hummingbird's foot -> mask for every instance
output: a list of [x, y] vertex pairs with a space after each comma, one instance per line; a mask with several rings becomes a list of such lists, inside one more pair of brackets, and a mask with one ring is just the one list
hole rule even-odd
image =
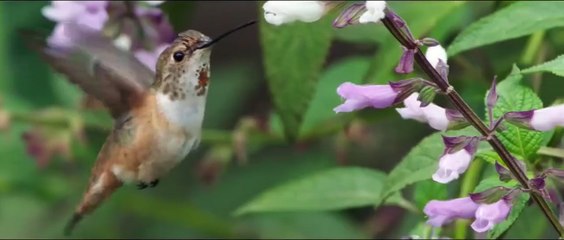
[[141, 182], [137, 184], [137, 188], [141, 190], [142, 189], [144, 189], [148, 187], [148, 186], [150, 186], [145, 183]]
[[157, 180], [151, 181], [149, 186], [152, 188], [156, 187], [159, 183], [159, 179], [155, 179]]

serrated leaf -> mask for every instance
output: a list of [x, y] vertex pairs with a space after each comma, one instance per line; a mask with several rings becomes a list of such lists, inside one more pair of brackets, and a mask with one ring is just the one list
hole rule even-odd
[[[497, 85], [497, 89], [499, 97], [498, 101], [494, 109], [494, 119], [497, 119], [507, 112], [512, 111], [521, 111], [542, 108], [543, 104], [539, 97], [535, 94], [533, 90], [521, 84], [522, 76], [518, 68], [514, 66], [512, 71], [507, 78], [502, 81]], [[497, 134], [500, 140], [509, 151], [528, 160], [532, 160], [532, 157], [542, 145], [545, 137], [543, 134], [550, 134], [523, 129], [510, 124], [506, 124], [507, 129]]]
[[495, 174], [490, 176], [489, 176], [480, 181], [480, 183], [476, 186], [472, 192], [472, 193], [476, 193], [481, 192], [493, 187], [501, 186], [510, 188], [516, 186], [517, 182], [514, 180], [507, 182], [503, 182], [499, 180], [498, 176]]
[[560, 26], [564, 26], [564, 2], [554, 1], [524, 1], [517, 2], [490, 15], [483, 18], [467, 27], [463, 32], [458, 35], [448, 49], [448, 55], [453, 56], [461, 52], [475, 48], [531, 34], [535, 32]]
[[[304, 116], [314, 92], [319, 74], [328, 52], [332, 38], [331, 19], [327, 16], [318, 22], [310, 23], [297, 22], [278, 26], [268, 24], [262, 17], [259, 23], [260, 37], [263, 54], [263, 62], [270, 91], [272, 95], [274, 106], [281, 118], [284, 128], [285, 136], [292, 141], [296, 139]], [[262, 16], [262, 3], [259, 1], [259, 11]]]
[[560, 76], [564, 77], [564, 55], [561, 55], [556, 58], [550, 61], [522, 70], [521, 73], [525, 74], [529, 73], [542, 72], [550, 72], [558, 76]]
[[299, 136], [306, 136], [311, 134], [315, 129], [322, 128], [328, 124], [333, 124], [334, 120], [337, 115], [332, 109], [342, 103], [340, 96], [336, 92], [337, 87], [344, 82], [350, 82], [358, 84], [362, 81], [362, 77], [367, 71], [369, 65], [369, 61], [367, 58], [357, 57], [353, 57], [334, 64], [323, 73], [315, 89], [315, 93], [309, 107], [306, 112]]
[[341, 167], [322, 171], [315, 174], [298, 179], [266, 191], [237, 210], [235, 214], [241, 214], [253, 212], [301, 211], [313, 211], [334, 210], [371, 205], [376, 204], [381, 194], [385, 174], [379, 171], [357, 167]]
[[526, 206], [527, 201], [529, 200], [530, 196], [528, 193], [521, 193], [517, 198], [513, 200], [513, 205], [511, 209], [511, 211], [505, 221], [502, 222], [498, 224], [490, 231], [489, 230], [488, 237], [490, 239], [496, 239], [508, 229], [515, 221], [519, 217], [523, 210]]
[[502, 166], [506, 167], [504, 162], [501, 159], [497, 152], [496, 152], [492, 150], [488, 150], [486, 151], [478, 151], [475, 158], [483, 160], [491, 164], [495, 164], [496, 161], [502, 165]]

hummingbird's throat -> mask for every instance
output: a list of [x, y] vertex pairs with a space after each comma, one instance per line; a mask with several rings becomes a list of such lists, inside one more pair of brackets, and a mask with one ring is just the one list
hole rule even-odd
[[202, 67], [198, 69], [196, 74], [197, 78], [197, 84], [195, 87], [196, 94], [197, 96], [201, 96], [205, 94], [206, 92], [209, 80], [209, 69], [206, 64], [202, 66]]

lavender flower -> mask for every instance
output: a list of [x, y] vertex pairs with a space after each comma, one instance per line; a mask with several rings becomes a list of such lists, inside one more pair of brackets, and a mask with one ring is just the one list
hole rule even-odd
[[398, 93], [389, 85], [371, 85], [363, 86], [354, 84], [346, 81], [337, 88], [337, 93], [346, 100], [344, 103], [334, 108], [334, 112], [349, 112], [362, 109], [367, 107], [384, 108], [391, 106], [395, 101], [398, 95]]
[[[453, 180], [458, 179], [459, 175], [466, 171], [477, 150], [478, 139], [473, 137], [463, 137], [443, 137], [446, 148], [443, 155], [439, 160], [439, 166], [436, 172], [432, 175], [432, 179], [437, 182], [445, 184]], [[457, 151], [455, 151], [460, 148], [463, 148]]]
[[460, 114], [453, 110], [446, 109], [432, 103], [425, 107], [421, 107], [421, 103], [418, 99], [419, 95], [418, 93], [413, 93], [403, 101], [405, 108], [397, 108], [396, 111], [400, 114], [403, 119], [413, 119], [423, 123], [427, 123], [433, 128], [440, 131], [445, 131], [449, 129], [457, 128], [462, 124], [466, 124], [466, 121]]
[[309, 22], [313, 22], [317, 21], [326, 13], [326, 9], [324, 1], [267, 1], [263, 6], [265, 20], [269, 23], [275, 25], [280, 25], [296, 21]]
[[490, 204], [480, 204], [475, 214], [475, 221], [470, 226], [477, 232], [484, 232], [490, 230], [497, 224], [505, 220], [511, 209], [510, 201], [503, 198], [498, 201], [494, 203]]
[[374, 22], [372, 23], [377, 23], [386, 16], [384, 11], [386, 7], [386, 2], [384, 1], [366, 1], [366, 7], [367, 11], [359, 17], [359, 22], [364, 24], [367, 23]]
[[413, 67], [414, 63], [414, 58], [416, 51], [417, 50], [412, 49], [408, 49], [404, 47], [403, 46], [403, 51], [404, 51], [400, 59], [400, 61], [398, 65], [397, 65], [395, 69], [396, 73], [407, 74], [407, 73], [411, 73], [414, 69]]
[[479, 206], [468, 197], [463, 197], [444, 201], [440, 200], [433, 200], [427, 203], [423, 210], [425, 214], [430, 218], [427, 223], [435, 227], [439, 227], [449, 223], [458, 218], [469, 219], [474, 217], [475, 213]]
[[50, 45], [62, 47], [67, 47], [72, 45], [72, 43], [66, 32], [66, 23], [72, 22], [73, 23], [77, 23], [96, 30], [101, 30], [109, 17], [108, 13], [106, 11], [107, 1], [52, 1], [52, 4], [43, 8], [42, 12], [45, 17], [53, 21], [58, 22], [51, 36], [47, 40]]
[[473, 156], [465, 150], [461, 150], [453, 154], [444, 154], [439, 160], [439, 167], [436, 172], [432, 175], [432, 179], [437, 182], [445, 184], [449, 182], [458, 178], [460, 174], [466, 171]]
[[518, 126], [534, 130], [541, 131], [548, 131], [553, 129], [559, 126], [564, 126], [564, 104], [534, 110], [515, 112], [509, 112], [504, 115], [504, 119], [509, 122]]
[[412, 92], [420, 82], [420, 79], [407, 79], [383, 85], [358, 85], [348, 82], [343, 83], [337, 88], [337, 92], [341, 97], [345, 99], [344, 103], [334, 108], [334, 112], [349, 112], [362, 109], [368, 107], [378, 108], [380, 109], [389, 107], [401, 101]]

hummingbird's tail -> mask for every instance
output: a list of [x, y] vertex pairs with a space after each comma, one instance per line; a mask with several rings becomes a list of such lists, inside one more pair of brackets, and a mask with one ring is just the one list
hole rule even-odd
[[76, 209], [72, 217], [69, 221], [65, 227], [64, 232], [64, 236], [69, 236], [74, 228], [81, 219], [86, 215], [90, 213], [94, 210], [107, 198], [117, 189], [122, 186], [122, 182], [110, 171], [104, 171], [95, 181], [91, 181], [87, 191], [86, 191], [80, 204]]

